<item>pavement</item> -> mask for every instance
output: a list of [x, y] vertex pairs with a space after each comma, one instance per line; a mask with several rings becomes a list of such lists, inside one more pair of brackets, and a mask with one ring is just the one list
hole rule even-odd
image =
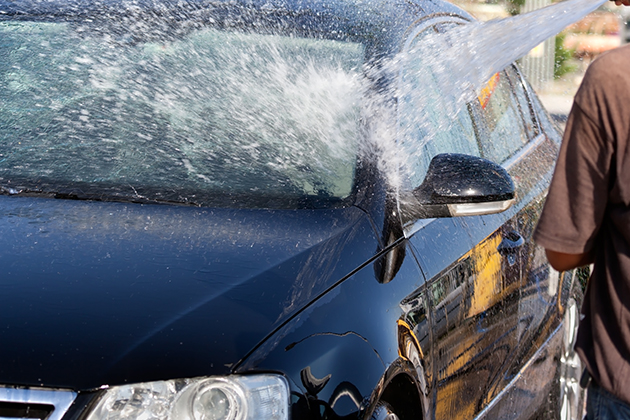
[[562, 79], [549, 82], [542, 90], [536, 91], [541, 101], [551, 116], [563, 129], [572, 106], [574, 96], [582, 79], [582, 75], [572, 75]]

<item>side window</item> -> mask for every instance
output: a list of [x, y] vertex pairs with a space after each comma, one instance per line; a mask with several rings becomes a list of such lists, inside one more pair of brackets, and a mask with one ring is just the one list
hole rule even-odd
[[516, 152], [529, 140], [528, 131], [524, 124], [523, 117], [517, 98], [513, 90], [506, 70], [495, 74], [479, 94], [477, 107], [481, 122], [478, 133], [483, 157], [499, 163], [503, 162]]
[[430, 27], [415, 37], [411, 43], [401, 67], [401, 74], [398, 92], [398, 132], [400, 144], [407, 155], [412, 157], [408, 162], [411, 167], [408, 174], [413, 187], [420, 185], [424, 178], [431, 159], [439, 153], [463, 153], [477, 156], [481, 155], [476, 139], [473, 121], [468, 107], [464, 106], [458, 111], [454, 119], [446, 110], [455, 108], [455, 98], [446, 96], [440, 91], [437, 76], [424, 62], [426, 55], [422, 53], [422, 39], [429, 34], [436, 33], [434, 27]]

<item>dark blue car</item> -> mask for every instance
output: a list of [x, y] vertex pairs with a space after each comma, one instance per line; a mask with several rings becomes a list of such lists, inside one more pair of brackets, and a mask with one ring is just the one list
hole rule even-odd
[[422, 42], [471, 21], [466, 12], [438, 0], [134, 0], [0, 0], [0, 418], [53, 420], [478, 419], [578, 418], [583, 396], [576, 382], [581, 367], [572, 349], [582, 288], [574, 273], [555, 273], [531, 238], [549, 182], [560, 136], [516, 65], [506, 68], [464, 104], [445, 92], [427, 64]]

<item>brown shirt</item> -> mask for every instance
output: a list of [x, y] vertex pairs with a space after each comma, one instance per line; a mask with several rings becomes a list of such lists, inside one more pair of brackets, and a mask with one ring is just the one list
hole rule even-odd
[[584, 317], [580, 324], [576, 348], [597, 384], [630, 404], [630, 139], [630, 46], [624, 46], [603, 55], [591, 64], [579, 89], [569, 118], [546, 203], [534, 237], [537, 243], [548, 249], [563, 253], [576, 254], [593, 250], [595, 254], [595, 265], [587, 290], [582, 310]]

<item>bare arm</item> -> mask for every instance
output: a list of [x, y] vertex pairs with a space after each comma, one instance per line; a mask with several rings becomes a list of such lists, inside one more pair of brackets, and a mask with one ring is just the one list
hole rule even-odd
[[590, 252], [579, 254], [567, 254], [546, 249], [547, 259], [553, 268], [558, 271], [564, 271], [583, 266], [590, 264], [594, 262], [594, 257], [592, 252]]

